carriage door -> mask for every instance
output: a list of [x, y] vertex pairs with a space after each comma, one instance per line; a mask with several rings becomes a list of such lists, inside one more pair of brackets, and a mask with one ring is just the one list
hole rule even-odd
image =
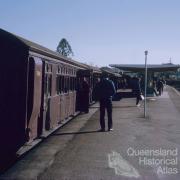
[[44, 96], [43, 113], [43, 133], [46, 137], [46, 133], [45, 132], [50, 129], [50, 101], [51, 97], [52, 83], [52, 65], [47, 63], [45, 63], [44, 69], [45, 67], [44, 80], [44, 94], [43, 92]]
[[37, 138], [38, 134], [38, 122], [40, 114], [41, 102], [41, 96], [42, 78], [42, 62], [40, 58], [34, 57], [30, 57], [29, 60], [29, 66], [28, 85], [28, 109], [27, 128], [27, 136], [28, 140], [32, 141], [33, 139]]

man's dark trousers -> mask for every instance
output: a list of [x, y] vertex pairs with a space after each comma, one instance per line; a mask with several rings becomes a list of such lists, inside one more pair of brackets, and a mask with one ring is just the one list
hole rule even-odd
[[113, 124], [112, 123], [112, 99], [110, 98], [106, 98], [108, 99], [104, 99], [100, 100], [100, 125], [102, 130], [105, 130], [105, 109], [107, 109], [108, 121], [108, 129], [111, 129]]

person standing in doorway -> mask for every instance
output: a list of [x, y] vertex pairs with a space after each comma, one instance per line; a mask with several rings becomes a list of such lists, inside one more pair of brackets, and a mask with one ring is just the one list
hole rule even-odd
[[89, 113], [89, 98], [90, 88], [88, 83], [85, 77], [83, 77], [80, 79], [79, 92], [79, 108], [80, 112]]
[[111, 80], [109, 80], [106, 74], [103, 74], [101, 78], [100, 82], [98, 82], [93, 90], [93, 99], [97, 101], [99, 101], [100, 105], [100, 124], [101, 128], [100, 131], [103, 132], [105, 131], [105, 111], [107, 108], [108, 122], [108, 131], [112, 131], [113, 130], [112, 113], [112, 98], [116, 92], [114, 84]]

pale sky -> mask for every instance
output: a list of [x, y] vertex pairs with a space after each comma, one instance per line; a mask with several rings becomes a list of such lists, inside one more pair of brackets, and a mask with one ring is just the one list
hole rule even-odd
[[0, 28], [16, 34], [42, 45], [52, 50], [56, 50], [57, 45], [62, 38], [66, 38], [69, 42], [74, 52], [74, 56], [73, 59], [83, 62], [89, 63], [100, 66], [106, 66], [110, 64], [139, 64], [144, 63], [144, 51], [149, 50], [148, 59], [148, 64], [159, 64], [168, 62], [171, 57], [173, 64], [180, 64], [180, 0], [29, 0], [1, 0], [0, 7]]

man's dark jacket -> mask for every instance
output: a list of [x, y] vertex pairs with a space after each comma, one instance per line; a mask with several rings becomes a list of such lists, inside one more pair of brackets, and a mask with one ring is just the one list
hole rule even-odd
[[112, 98], [112, 97], [116, 92], [114, 84], [111, 80], [106, 79], [102, 79], [99, 83], [97, 83], [93, 91], [92, 98], [93, 96], [93, 100], [97, 101], [105, 99], [109, 99]]

